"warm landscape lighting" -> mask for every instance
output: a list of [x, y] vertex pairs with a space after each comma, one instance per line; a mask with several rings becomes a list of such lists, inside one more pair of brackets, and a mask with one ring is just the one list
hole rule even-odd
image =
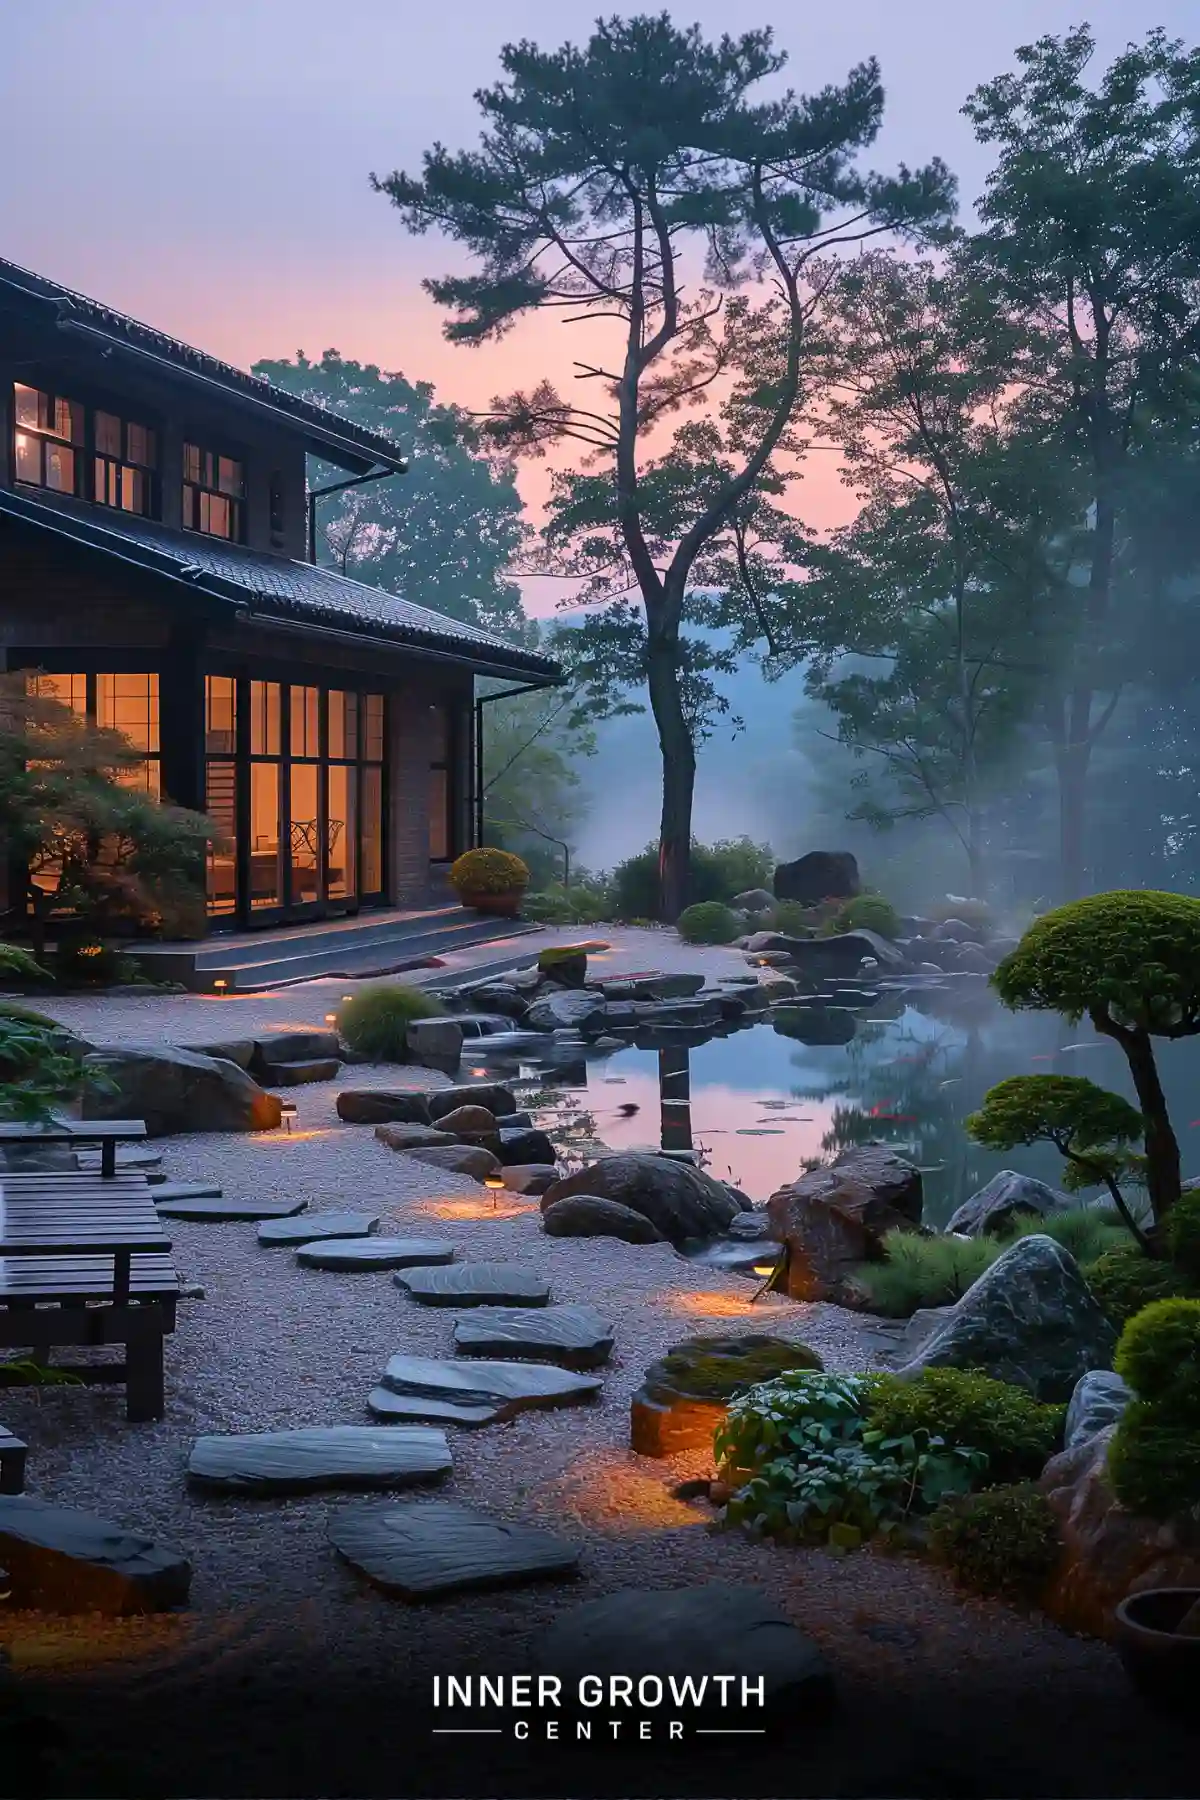
[[325, 1014], [324, 1018], [326, 1025], [336, 1025], [337, 1021], [337, 1014], [332, 1012]]
[[214, 991], [219, 995], [224, 995], [227, 988], [227, 982], [225, 978], [216, 978], [213, 983]]
[[484, 1186], [493, 1193], [493, 1208], [498, 1208], [500, 1191], [504, 1189], [505, 1184], [499, 1176], [492, 1175], [485, 1177]]
[[297, 1105], [293, 1102], [281, 1102], [281, 1115], [287, 1130], [290, 1134], [292, 1128], [292, 1124], [297, 1114]]

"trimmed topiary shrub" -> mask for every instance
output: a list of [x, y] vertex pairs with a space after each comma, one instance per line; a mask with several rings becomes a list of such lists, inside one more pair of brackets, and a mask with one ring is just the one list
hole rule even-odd
[[416, 1020], [443, 1016], [446, 1008], [433, 996], [410, 986], [381, 983], [364, 988], [342, 1006], [337, 1015], [337, 1026], [340, 1037], [356, 1053], [377, 1062], [401, 1062], [407, 1058], [407, 1027]]
[[1082, 1273], [1095, 1298], [1113, 1325], [1120, 1329], [1135, 1315], [1157, 1300], [1187, 1296], [1189, 1285], [1181, 1270], [1173, 1263], [1148, 1257], [1135, 1244], [1109, 1250], [1092, 1262], [1082, 1265]]
[[497, 848], [484, 847], [467, 851], [454, 862], [449, 872], [450, 883], [458, 894], [504, 895], [524, 892], [529, 884], [529, 869], [522, 859], [514, 854]]
[[847, 901], [837, 912], [832, 922], [832, 929], [836, 933], [865, 929], [892, 941], [899, 936], [901, 928], [899, 914], [882, 895], [863, 893]]
[[1041, 1403], [1023, 1389], [978, 1372], [931, 1367], [909, 1382], [889, 1373], [871, 1379], [866, 1409], [869, 1428], [895, 1439], [921, 1431], [940, 1436], [949, 1446], [978, 1450], [987, 1456], [987, 1478], [1002, 1483], [1038, 1474], [1061, 1443], [1066, 1407]]
[[1144, 1121], [1145, 1180], [1154, 1222], [1161, 1226], [1181, 1194], [1180, 1153], [1156, 1066], [1153, 1037], [1176, 1039], [1200, 1033], [1200, 898], [1160, 891], [1120, 890], [1081, 899], [1047, 913], [1028, 929], [1017, 948], [1002, 960], [991, 979], [1002, 1000], [1009, 1008], [1056, 1011], [1073, 1023], [1087, 1015], [1096, 1031], [1116, 1041], [1125, 1056]]
[[936, 1558], [947, 1566], [957, 1581], [974, 1592], [1014, 1600], [1037, 1600], [1054, 1573], [1062, 1549], [1056, 1518], [1044, 1496], [1032, 1482], [993, 1487], [939, 1507], [930, 1520], [930, 1546]]
[[1169, 1213], [1166, 1231], [1167, 1248], [1174, 1263], [1190, 1283], [1200, 1286], [1200, 1189], [1193, 1188], [1184, 1191]]
[[1161, 1519], [1196, 1506], [1200, 1491], [1200, 1299], [1157, 1300], [1132, 1318], [1123, 1328], [1113, 1365], [1137, 1396], [1120, 1416], [1109, 1448], [1108, 1471], [1117, 1500], [1133, 1512]]
[[708, 901], [687, 907], [676, 922], [679, 934], [687, 943], [718, 945], [729, 944], [742, 933], [742, 926], [737, 917], [729, 907], [718, 901]]
[[1177, 1410], [1186, 1409], [1194, 1413], [1200, 1423], [1200, 1299], [1174, 1298], [1156, 1301], [1134, 1316], [1124, 1327], [1114, 1357], [1114, 1369], [1142, 1400], [1169, 1403]]
[[866, 1293], [871, 1309], [889, 1317], [907, 1317], [921, 1308], [954, 1304], [1001, 1254], [1004, 1244], [991, 1237], [926, 1236], [899, 1230], [887, 1233], [883, 1240], [883, 1261], [860, 1264], [854, 1271], [854, 1283]]

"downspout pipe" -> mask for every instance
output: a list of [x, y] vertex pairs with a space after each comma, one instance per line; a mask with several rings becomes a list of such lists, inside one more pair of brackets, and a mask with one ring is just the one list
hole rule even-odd
[[317, 513], [316, 502], [319, 498], [382, 479], [388, 476], [406, 471], [382, 468], [373, 470], [366, 474], [340, 481], [318, 488], [308, 490], [307, 498], [308, 562], [315, 565], [317, 561]]
[[558, 681], [525, 684], [501, 690], [495, 693], [476, 697], [474, 704], [475, 725], [474, 738], [475, 761], [474, 782], [474, 847], [483, 847], [485, 806], [483, 708], [489, 703], [537, 691], [543, 691], [548, 687], [565, 685], [565, 678], [560, 677]]

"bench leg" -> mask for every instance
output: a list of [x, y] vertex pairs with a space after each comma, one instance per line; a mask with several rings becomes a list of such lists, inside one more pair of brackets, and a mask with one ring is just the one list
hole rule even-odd
[[165, 1411], [164, 1366], [164, 1334], [161, 1313], [156, 1304], [135, 1308], [129, 1323], [126, 1350], [126, 1379], [127, 1417], [132, 1423], [161, 1420]]
[[0, 1494], [11, 1495], [21, 1494], [24, 1488], [25, 1470], [27, 1452], [25, 1448], [0, 1450]]

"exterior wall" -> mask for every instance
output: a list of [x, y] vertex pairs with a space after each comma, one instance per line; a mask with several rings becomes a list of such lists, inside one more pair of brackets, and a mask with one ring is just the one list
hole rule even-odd
[[[6, 314], [0, 350], [0, 485], [12, 487], [13, 380], [57, 390], [88, 405], [108, 405], [114, 412], [154, 427], [159, 437], [160, 522], [176, 529], [181, 527], [183, 446], [186, 440], [236, 457], [244, 464], [246, 480], [244, 543], [253, 548], [307, 560], [306, 461], [303, 437], [233, 396], [208, 395], [188, 382], [158, 372], [153, 365], [118, 351], [106, 359], [81, 336], [21, 321]], [[279, 476], [283, 502], [283, 537], [273, 539], [270, 528], [270, 486], [275, 475]], [[107, 509], [96, 505], [97, 520], [102, 520]], [[22, 489], [36, 498], [38, 489]]]

